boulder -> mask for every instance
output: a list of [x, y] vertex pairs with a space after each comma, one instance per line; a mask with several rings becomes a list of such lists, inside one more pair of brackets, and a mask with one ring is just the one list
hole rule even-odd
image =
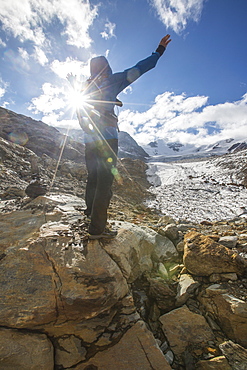
[[153, 260], [157, 262], [164, 262], [170, 260], [177, 260], [178, 254], [174, 244], [167, 236], [163, 236], [159, 234], [158, 233], [155, 237], [155, 244], [154, 251], [152, 255]]
[[57, 195], [51, 194], [48, 196], [39, 196], [23, 205], [21, 209], [7, 213], [1, 215], [0, 224], [0, 233], [1, 237], [0, 242], [0, 250], [4, 251], [5, 248], [21, 247], [27, 244], [29, 240], [35, 240], [39, 235], [41, 226], [50, 221], [58, 221], [65, 217], [68, 219], [72, 216], [76, 216], [79, 218], [81, 214], [76, 208], [83, 205], [84, 201], [77, 197], [71, 195], [61, 194]]
[[[177, 257], [177, 252], [172, 242], [167, 238], [146, 227], [140, 227], [126, 223], [119, 223], [119, 235], [113, 240], [106, 243], [97, 240], [84, 243], [79, 231], [75, 232], [72, 226], [80, 219], [81, 215], [75, 208], [78, 204], [77, 198], [70, 197], [70, 201], [65, 195], [59, 198], [59, 196], [39, 197], [32, 201], [30, 206], [32, 210], [26, 209], [4, 215], [0, 225], [3, 230], [1, 264], [0, 274], [2, 283], [0, 313], [0, 325], [6, 325], [11, 328], [39, 330], [45, 330], [50, 335], [60, 338], [64, 335], [78, 335], [83, 341], [93, 342], [107, 327], [116, 313], [115, 305], [127, 294], [129, 288], [126, 281], [131, 282], [140, 277], [146, 271], [151, 271], [153, 267], [153, 259]], [[43, 200], [53, 211], [45, 217], [40, 205]], [[62, 219], [62, 221], [52, 221], [52, 219]], [[98, 317], [103, 314], [103, 320]], [[47, 218], [51, 220], [47, 224]]]
[[54, 356], [52, 344], [45, 334], [41, 334], [20, 332], [17, 330], [0, 328], [0, 369], [37, 370], [54, 370]]
[[155, 278], [149, 278], [148, 281], [150, 285], [149, 286], [148, 295], [157, 303], [157, 307], [163, 311], [164, 312], [168, 312], [174, 308], [175, 306], [175, 297], [176, 295], [169, 285], [169, 282], [165, 281], [163, 280], [165, 279]]
[[238, 277], [236, 273], [224, 273], [220, 274], [214, 274], [210, 275], [209, 280], [212, 283], [224, 281], [237, 281], [238, 279]]
[[[96, 317], [101, 313], [109, 311], [128, 291], [127, 283], [117, 265], [101, 247], [98, 241], [89, 243], [86, 250], [78, 243], [73, 244], [73, 240], [69, 232], [69, 226], [60, 222], [51, 222], [42, 228], [39, 237], [31, 243], [27, 243], [20, 248], [7, 248], [1, 260], [1, 281], [3, 285], [1, 290], [0, 325], [6, 325], [13, 328], [21, 328], [36, 329], [42, 327], [53, 335], [72, 334], [82, 331], [82, 321]], [[112, 314], [108, 314], [110, 319]]]
[[48, 259], [43, 247], [30, 248], [27, 246], [16, 250], [9, 248], [2, 257], [1, 262], [0, 278], [2, 286], [0, 292], [0, 325], [12, 328], [34, 328], [40, 325], [43, 325], [52, 321], [56, 322], [57, 312], [56, 308], [57, 306], [56, 297], [54, 293], [56, 290], [56, 286], [59, 282], [51, 264]]
[[246, 370], [247, 358], [247, 349], [240, 346], [240, 345], [235, 343], [231, 341], [227, 341], [219, 345], [221, 350], [227, 359], [229, 363], [232, 370]]
[[185, 241], [184, 256], [183, 258], [185, 266], [190, 273], [197, 276], [208, 276], [214, 273], [236, 273], [240, 275], [243, 274], [246, 264], [243, 258], [238, 255], [238, 253], [234, 252], [221, 244], [218, 243], [209, 237], [194, 231], [191, 231], [185, 235]]
[[25, 245], [29, 239], [35, 239], [39, 234], [40, 227], [45, 223], [50, 220], [54, 221], [61, 219], [63, 214], [58, 210], [45, 215], [43, 209], [35, 211], [31, 210], [19, 210], [5, 214], [1, 215], [0, 226], [0, 233], [1, 237], [0, 242], [0, 250], [4, 251], [5, 249], [10, 247], [12, 248], [18, 246], [19, 248]]
[[86, 349], [82, 346], [81, 339], [77, 337], [72, 335], [73, 336], [62, 337], [57, 340], [56, 351], [55, 362], [57, 366], [70, 367], [79, 363], [80, 362], [85, 360], [86, 353]]
[[47, 190], [47, 186], [40, 181], [40, 178], [33, 178], [28, 185], [25, 190], [26, 195], [31, 198], [33, 199], [39, 196], [42, 196], [46, 194]]
[[107, 252], [118, 265], [120, 268], [124, 276], [128, 281], [130, 283], [134, 281], [146, 271], [151, 271], [153, 267], [153, 261], [160, 261], [171, 258], [176, 259], [178, 255], [178, 253], [173, 243], [166, 237], [158, 234], [153, 230], [147, 227], [142, 227], [126, 222], [114, 222], [115, 226], [119, 227], [118, 235], [110, 244], [106, 244], [104, 248]]
[[211, 314], [216, 321], [220, 324], [221, 328], [228, 337], [229, 338], [246, 347], [247, 345], [247, 302], [243, 300], [237, 298], [230, 294], [227, 288], [227, 285], [219, 284], [215, 284], [210, 286], [202, 292], [198, 298], [203, 305], [207, 312]]
[[141, 369], [150, 370], [154, 369], [159, 370], [167, 370], [171, 369], [163, 354], [157, 345], [152, 333], [147, 328], [143, 321], [138, 322], [125, 333], [119, 342], [112, 347], [98, 353], [87, 361], [76, 366], [75, 369], [78, 370], [91, 369], [106, 370], [132, 370]]
[[176, 243], [178, 241], [179, 237], [179, 232], [176, 224], [169, 224], [164, 227], [165, 228], [160, 228], [159, 231], [160, 234], [165, 236], [169, 238], [173, 243]]
[[230, 249], [231, 249], [235, 248], [237, 244], [238, 238], [237, 236], [224, 236], [219, 239], [219, 243]]
[[179, 306], [184, 304], [191, 296], [193, 296], [194, 291], [200, 286], [200, 283], [194, 280], [192, 276], [187, 274], [182, 274], [180, 277], [178, 284], [176, 300], [176, 304]]
[[162, 329], [164, 333], [167, 338], [169, 343], [172, 350], [178, 358], [182, 359], [185, 352], [189, 351], [192, 355], [194, 350], [201, 349], [201, 353], [207, 346], [209, 341], [214, 340], [214, 335], [208, 324], [203, 316], [195, 313], [189, 310], [186, 306], [182, 306], [165, 314], [160, 317], [160, 321], [162, 325]]

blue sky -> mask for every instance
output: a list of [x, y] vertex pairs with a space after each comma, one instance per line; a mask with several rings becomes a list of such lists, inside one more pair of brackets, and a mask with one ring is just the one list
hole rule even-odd
[[132, 66], [155, 50], [161, 38], [167, 33], [171, 34], [172, 41], [154, 69], [143, 76], [119, 96], [125, 105], [118, 111], [120, 129], [129, 132], [141, 145], [159, 139], [172, 142], [176, 141], [198, 145], [205, 144], [228, 138], [246, 139], [247, 135], [247, 21], [247, 0], [106, 0], [102, 1], [60, 0], [0, 0], [0, 105], [6, 108], [52, 125], [79, 128], [76, 118], [73, 113], [70, 90], [65, 77], [68, 72], [74, 72], [82, 82], [89, 76], [88, 63], [91, 57], [98, 55], [106, 55], [114, 72], [121, 71]]

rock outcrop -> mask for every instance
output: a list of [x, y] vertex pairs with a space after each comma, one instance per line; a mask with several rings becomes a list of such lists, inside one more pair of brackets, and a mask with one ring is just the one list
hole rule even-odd
[[[105, 245], [98, 241], [88, 241], [83, 234], [83, 223], [80, 227], [81, 213], [75, 209], [75, 201], [67, 199], [66, 205], [56, 199], [40, 197], [28, 204], [32, 211], [22, 210], [5, 214], [0, 223], [3, 231], [1, 241], [1, 314], [0, 325], [13, 341], [19, 341], [18, 333], [23, 337], [27, 331], [27, 344], [32, 332], [36, 332], [37, 346], [48, 352], [48, 343], [53, 343], [55, 355], [55, 365], [51, 359], [47, 369], [57, 366], [68, 368], [77, 364], [79, 369], [85, 368], [93, 361], [98, 368], [126, 368], [124, 364], [128, 359], [130, 368], [149, 368], [149, 363], [157, 364], [157, 368], [170, 368], [165, 358], [157, 345], [152, 333], [148, 331], [135, 308], [132, 297], [129, 292], [130, 283], [141, 277], [144, 272], [151, 272], [159, 249], [163, 246], [163, 257], [168, 252], [175, 258], [178, 254], [174, 245], [172, 249], [166, 237], [159, 235], [151, 229], [143, 228], [126, 223], [118, 223], [119, 235], [117, 239]], [[2, 363], [6, 368], [15, 362], [16, 368], [24, 366], [17, 356], [6, 348], [3, 341], [1, 348]], [[45, 202], [53, 209], [46, 216], [40, 206]], [[32, 349], [27, 346], [24, 350], [31, 363]], [[131, 351], [135, 347], [136, 353], [131, 360]], [[113, 353], [109, 360], [108, 353]], [[36, 369], [35, 364], [30, 369]]]

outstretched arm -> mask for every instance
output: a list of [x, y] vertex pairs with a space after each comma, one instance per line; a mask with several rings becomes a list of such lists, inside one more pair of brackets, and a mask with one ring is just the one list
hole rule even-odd
[[167, 46], [171, 41], [170, 36], [168, 33], [166, 36], [162, 38], [156, 50], [156, 52], [152, 53], [152, 55], [143, 60], [139, 61], [136, 65], [131, 68], [128, 69], [123, 72], [114, 74], [113, 77], [115, 80], [115, 86], [117, 94], [118, 94], [142, 75], [156, 66], [158, 60], [164, 52]]

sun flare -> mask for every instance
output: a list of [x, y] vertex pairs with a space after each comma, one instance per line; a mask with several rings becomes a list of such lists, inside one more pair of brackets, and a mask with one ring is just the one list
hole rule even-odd
[[87, 106], [87, 99], [88, 99], [87, 95], [80, 91], [79, 91], [72, 89], [71, 89], [68, 95], [68, 103], [71, 108], [75, 111], [81, 108], [85, 107], [86, 104]]

